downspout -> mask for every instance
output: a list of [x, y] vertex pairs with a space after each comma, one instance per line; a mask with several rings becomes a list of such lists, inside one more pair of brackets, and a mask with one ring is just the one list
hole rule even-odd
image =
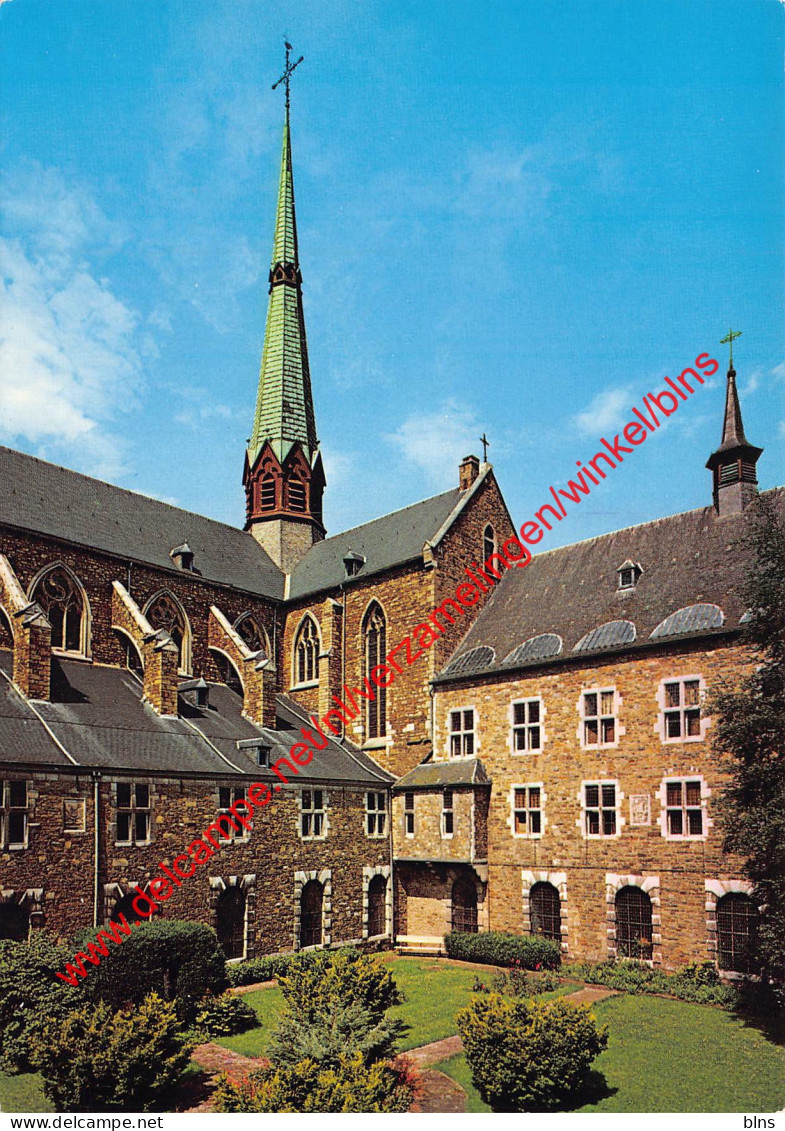
[[100, 782], [101, 776], [99, 771], [92, 771], [94, 815], [94, 879], [93, 902], [93, 926], [96, 930], [99, 925], [99, 850], [100, 846], [99, 821]]

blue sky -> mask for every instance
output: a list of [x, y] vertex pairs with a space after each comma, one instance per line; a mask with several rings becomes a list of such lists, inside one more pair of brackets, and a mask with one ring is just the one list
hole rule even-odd
[[293, 82], [292, 134], [307, 325], [318, 427], [327, 471], [326, 521], [333, 533], [455, 484], [459, 458], [490, 436], [490, 456], [514, 518], [520, 522], [593, 451], [596, 437], [629, 419], [629, 408], [705, 350], [722, 361], [722, 372], [549, 536], [548, 547], [709, 502], [711, 478], [702, 465], [720, 440], [726, 350], [717, 343], [731, 325], [744, 331], [735, 351], [747, 435], [766, 450], [758, 467], [763, 488], [785, 481], [785, 340], [782, 309], [785, 254], [783, 43], [785, 6], [777, 0], [428, 0], [0, 0], [0, 94], [3, 237], [0, 442], [238, 525], [243, 522], [242, 460], [252, 418], [263, 331], [282, 121], [282, 94], [269, 88], [282, 69], [284, 32], [305, 59]]

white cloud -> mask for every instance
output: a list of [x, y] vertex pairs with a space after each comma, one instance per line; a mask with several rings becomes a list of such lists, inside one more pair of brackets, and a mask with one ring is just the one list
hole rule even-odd
[[760, 385], [762, 374], [760, 369], [756, 369], [751, 372], [745, 385], [741, 391], [741, 395], [744, 397], [754, 394]]
[[177, 386], [168, 386], [180, 401], [187, 402], [174, 417], [175, 421], [194, 430], [200, 429], [203, 422], [210, 420], [228, 420], [235, 419], [239, 421], [245, 417], [224, 403], [215, 401], [213, 390], [201, 386], [197, 386], [185, 388]]
[[477, 451], [479, 444], [478, 437], [482, 430], [473, 409], [449, 399], [434, 413], [416, 413], [411, 415], [392, 433], [384, 435], [385, 441], [397, 447], [405, 459], [421, 471], [434, 489], [445, 489], [455, 484], [459, 461], [471, 452]]
[[139, 383], [140, 360], [135, 346], [136, 314], [112, 292], [110, 284], [89, 262], [88, 253], [95, 239], [104, 247], [118, 246], [124, 238], [120, 228], [110, 223], [85, 190], [68, 187], [59, 172], [32, 164], [18, 167], [0, 186], [0, 204], [10, 235], [0, 240], [0, 368], [4, 375], [0, 390], [0, 437], [9, 443], [29, 442], [41, 455], [65, 459], [84, 470], [106, 477], [117, 477], [124, 470], [121, 445], [110, 429], [116, 414], [132, 406]]
[[573, 425], [581, 435], [594, 437], [606, 431], [619, 430], [628, 420], [633, 395], [630, 385], [606, 390], [596, 395], [588, 406], [572, 418]]
[[785, 379], [785, 361], [780, 363], [771, 370], [771, 375], [775, 377], [775, 379]]

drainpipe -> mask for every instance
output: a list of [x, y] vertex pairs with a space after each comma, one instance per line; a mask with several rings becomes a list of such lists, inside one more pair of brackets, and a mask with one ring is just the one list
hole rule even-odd
[[94, 879], [93, 902], [93, 926], [96, 930], [99, 925], [99, 850], [100, 846], [99, 825], [99, 789], [101, 776], [99, 771], [92, 771], [94, 814]]

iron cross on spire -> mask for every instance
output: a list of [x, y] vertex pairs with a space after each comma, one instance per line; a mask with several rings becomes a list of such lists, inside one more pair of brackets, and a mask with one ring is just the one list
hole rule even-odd
[[743, 333], [740, 331], [733, 331], [731, 328], [727, 336], [720, 340], [720, 344], [729, 344], [730, 351], [729, 368], [733, 369], [733, 357], [732, 352], [733, 344], [733, 340]]
[[490, 445], [490, 444], [484, 431], [484, 433], [480, 440], [483, 446], [483, 462], [487, 464], [487, 449]]
[[293, 46], [285, 39], [285, 65], [284, 72], [272, 86], [273, 91], [283, 82], [285, 85], [285, 99], [287, 112], [290, 104], [290, 79], [292, 74], [298, 65], [303, 61], [304, 57], [302, 56], [294, 63], [290, 63], [290, 53]]

